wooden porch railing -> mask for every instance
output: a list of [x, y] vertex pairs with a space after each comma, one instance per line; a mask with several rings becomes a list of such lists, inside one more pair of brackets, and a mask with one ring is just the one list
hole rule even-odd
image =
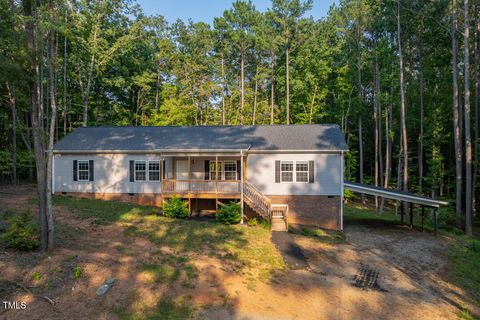
[[162, 193], [176, 193], [180, 194], [185, 193], [208, 193], [231, 194], [240, 194], [241, 182], [238, 180], [180, 180], [166, 179], [162, 181]]

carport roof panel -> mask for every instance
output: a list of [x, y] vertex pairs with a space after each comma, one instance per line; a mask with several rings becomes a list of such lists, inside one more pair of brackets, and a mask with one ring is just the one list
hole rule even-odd
[[386, 198], [418, 204], [436, 208], [440, 207], [442, 205], [446, 205], [449, 203], [447, 201], [437, 200], [407, 192], [389, 189], [351, 182], [344, 182], [344, 188], [352, 191]]

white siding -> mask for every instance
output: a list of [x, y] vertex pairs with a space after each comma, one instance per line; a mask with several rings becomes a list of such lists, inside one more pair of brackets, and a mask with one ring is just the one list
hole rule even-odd
[[[115, 154], [106, 154], [104, 155], [55, 155], [55, 161], [54, 184], [55, 188], [54, 192], [85, 192], [108, 193], [161, 193], [161, 186], [160, 182], [130, 182], [129, 175], [129, 160], [160, 160], [159, 155], [137, 155]], [[94, 182], [85, 182], [73, 181], [73, 160], [94, 160]], [[166, 165], [167, 167], [170, 161], [167, 161]]]
[[[342, 184], [343, 176], [341, 163], [342, 159], [341, 154], [249, 154], [247, 158], [247, 180], [265, 194], [270, 195], [342, 195]], [[295, 161], [306, 160], [314, 160], [314, 167], [315, 179], [314, 183], [299, 183], [295, 182], [287, 183], [275, 183], [275, 160], [291, 160]]]

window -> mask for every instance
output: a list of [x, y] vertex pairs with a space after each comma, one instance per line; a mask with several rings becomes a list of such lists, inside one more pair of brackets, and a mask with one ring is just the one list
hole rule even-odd
[[160, 179], [160, 162], [158, 161], [149, 161], [149, 165], [148, 169], [149, 175], [149, 181], [159, 181]]
[[144, 161], [135, 161], [135, 181], [146, 181], [146, 162]]
[[224, 164], [225, 177], [223, 178], [226, 180], [237, 180], [237, 164], [235, 161], [231, 161], [227, 162], [227, 160]]
[[222, 179], [222, 167], [223, 169], [222, 162], [220, 161], [218, 161], [218, 177], [217, 179], [215, 178], [216, 172], [216, 166], [215, 168], [216, 161], [210, 161], [210, 180], [220, 180]]
[[79, 160], [78, 163], [78, 181], [89, 181], [89, 161], [87, 160]]
[[293, 182], [293, 161], [282, 161], [281, 164], [281, 182]]
[[308, 182], [309, 165], [308, 161], [297, 161], [296, 164], [296, 182]]

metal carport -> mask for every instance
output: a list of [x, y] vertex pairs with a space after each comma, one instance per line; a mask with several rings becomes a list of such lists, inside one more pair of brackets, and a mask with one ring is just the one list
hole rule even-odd
[[344, 181], [344, 188], [351, 191], [391, 199], [396, 200], [401, 202], [401, 223], [404, 223], [404, 208], [403, 203], [406, 202], [411, 203], [410, 210], [410, 226], [413, 226], [413, 204], [417, 204], [422, 206], [422, 230], [423, 230], [425, 207], [429, 207], [434, 209], [434, 227], [435, 237], [438, 233], [438, 208], [442, 205], [447, 205], [448, 201], [437, 200], [407, 192], [389, 189], [368, 185]]

